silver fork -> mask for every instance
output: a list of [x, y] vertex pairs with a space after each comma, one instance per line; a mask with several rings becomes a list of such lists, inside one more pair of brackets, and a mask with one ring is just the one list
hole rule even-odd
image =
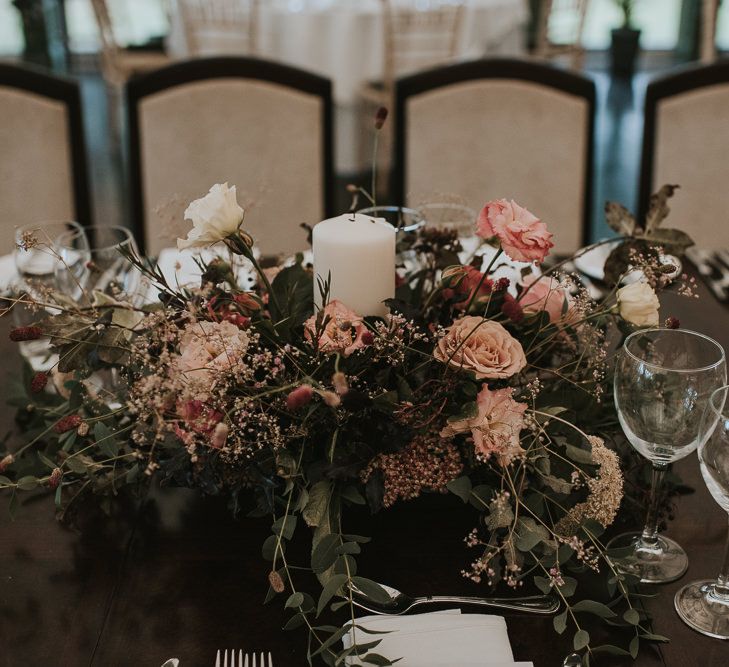
[[266, 657], [262, 651], [258, 660], [255, 653], [243, 655], [242, 649], [237, 652], [237, 662], [236, 659], [236, 650], [227, 651], [229, 650], [219, 651], [218, 649], [216, 657], [215, 667], [273, 667], [273, 663], [270, 651]]

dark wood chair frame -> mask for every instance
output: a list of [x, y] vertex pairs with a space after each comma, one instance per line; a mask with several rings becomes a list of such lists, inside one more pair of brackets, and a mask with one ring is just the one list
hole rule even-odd
[[47, 73], [36, 68], [11, 64], [0, 64], [0, 87], [7, 87], [32, 93], [41, 97], [61, 102], [67, 110], [69, 149], [71, 163], [75, 220], [86, 227], [92, 224], [91, 200], [89, 191], [86, 146], [83, 124], [81, 98], [79, 85], [75, 81]]
[[585, 159], [582, 229], [583, 243], [587, 242], [590, 236], [590, 223], [593, 185], [594, 137], [596, 91], [594, 82], [586, 77], [551, 66], [533, 61], [505, 58], [494, 58], [470, 61], [433, 69], [399, 79], [395, 86], [395, 122], [394, 165], [391, 186], [395, 204], [405, 205], [406, 162], [407, 102], [411, 97], [432, 90], [459, 83], [484, 79], [507, 79], [531, 82], [582, 98], [588, 103], [588, 121], [585, 129], [587, 152]]
[[326, 218], [334, 215], [333, 122], [332, 88], [330, 80], [300, 69], [261, 59], [248, 57], [214, 57], [195, 59], [177, 63], [132, 79], [126, 85], [128, 128], [129, 179], [131, 192], [131, 206], [132, 228], [141, 252], [144, 253], [145, 205], [144, 199], [140, 142], [139, 107], [141, 101], [148, 96], [162, 91], [193, 82], [222, 78], [249, 79], [274, 83], [320, 97], [322, 101], [322, 160], [323, 180], [322, 205]]
[[638, 219], [643, 221], [648, 209], [653, 188], [654, 163], [656, 146], [657, 114], [658, 105], [668, 98], [687, 92], [714, 85], [729, 84], [729, 58], [725, 58], [708, 65], [691, 64], [669, 74], [653, 79], [646, 88], [644, 111], [644, 126], [639, 189]]

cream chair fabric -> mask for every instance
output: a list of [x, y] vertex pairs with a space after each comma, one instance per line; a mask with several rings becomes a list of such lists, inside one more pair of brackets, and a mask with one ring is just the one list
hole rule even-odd
[[506, 79], [478, 79], [441, 87], [406, 98], [406, 139], [404, 201], [409, 206], [435, 201], [440, 197], [455, 198], [478, 211], [488, 199], [512, 198], [546, 222], [555, 239], [555, 252], [570, 252], [583, 244], [586, 161], [589, 157], [589, 139], [590, 107], [586, 99], [532, 82]]
[[161, 249], [175, 244], [175, 238], [186, 235], [191, 223], [183, 221], [183, 212], [189, 202], [204, 195], [214, 183], [225, 182], [237, 186], [239, 204], [247, 209], [244, 226], [252, 234], [265, 254], [297, 251], [306, 248], [306, 236], [299, 223], [315, 224], [324, 217], [322, 193], [324, 189], [323, 156], [322, 98], [277, 84], [245, 78], [216, 78], [185, 83], [141, 98], [138, 111], [141, 171], [146, 252], [155, 255]]
[[670, 217], [671, 227], [678, 227], [689, 233], [700, 248], [729, 248], [729, 124], [729, 79], [726, 83], [699, 88], [659, 100], [656, 106], [656, 128], [653, 158], [653, 176], [651, 180], [651, 193], [666, 183], [681, 185], [670, 202]]
[[14, 230], [17, 225], [45, 220], [75, 220], [74, 184], [68, 109], [65, 103], [27, 91], [0, 85], [0, 196], [0, 254], [12, 252], [14, 245]]

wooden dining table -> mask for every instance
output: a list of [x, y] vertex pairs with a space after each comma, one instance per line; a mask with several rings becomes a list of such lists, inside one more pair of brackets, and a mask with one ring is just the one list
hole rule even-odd
[[[52, 498], [40, 493], [25, 494], [13, 522], [7, 510], [9, 496], [0, 495], [0, 555], [0, 667], [39, 666], [159, 667], [167, 658], [179, 657], [181, 667], [214, 666], [216, 650], [271, 651], [275, 667], [303, 667], [306, 663], [306, 635], [302, 630], [282, 631], [288, 616], [280, 599], [263, 605], [268, 585], [268, 566], [261, 556], [261, 545], [270, 532], [270, 521], [232, 516], [224, 498], [204, 497], [192, 490], [153, 485], [142, 501], [119, 499], [107, 517], [91, 503], [78, 508], [73, 528], [56, 520]], [[462, 540], [477, 520], [454, 496], [436, 496], [403, 503], [375, 517], [354, 515], [348, 530], [373, 537], [357, 561], [361, 574], [413, 594], [487, 594], [486, 590], [463, 578], [460, 573], [473, 557]], [[653, 617], [653, 631], [671, 638], [669, 643], [646, 646], [635, 663], [628, 658], [605, 656], [593, 660], [593, 665], [626, 665], [678, 667], [728, 667], [729, 643], [699, 635], [684, 624], [673, 609], [674, 592], [688, 581], [715, 577], [720, 567], [727, 530], [727, 515], [712, 499], [702, 481], [695, 453], [676, 464], [676, 470], [695, 492], [681, 496], [667, 533], [686, 548], [690, 569], [679, 582], [654, 587], [644, 605]], [[571, 648], [571, 634], [556, 635], [550, 618], [510, 613], [505, 615], [515, 659], [543, 667], [559, 667]], [[670, 293], [662, 295], [662, 315], [679, 317], [682, 327], [706, 333], [729, 350], [729, 311], [699, 283], [697, 300]], [[8, 319], [0, 320], [0, 353], [3, 359], [3, 399], [21, 366], [17, 351], [7, 339]], [[11, 407], [0, 407], [0, 425], [20, 442]], [[306, 535], [300, 534], [298, 556], [306, 557]]]

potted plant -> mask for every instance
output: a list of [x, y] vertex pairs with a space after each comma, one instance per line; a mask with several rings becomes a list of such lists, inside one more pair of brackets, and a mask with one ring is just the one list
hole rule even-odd
[[635, 0], [615, 0], [623, 15], [623, 22], [621, 27], [611, 31], [611, 71], [617, 75], [632, 75], [635, 67], [635, 62], [639, 49], [640, 30], [633, 27], [632, 18]]

